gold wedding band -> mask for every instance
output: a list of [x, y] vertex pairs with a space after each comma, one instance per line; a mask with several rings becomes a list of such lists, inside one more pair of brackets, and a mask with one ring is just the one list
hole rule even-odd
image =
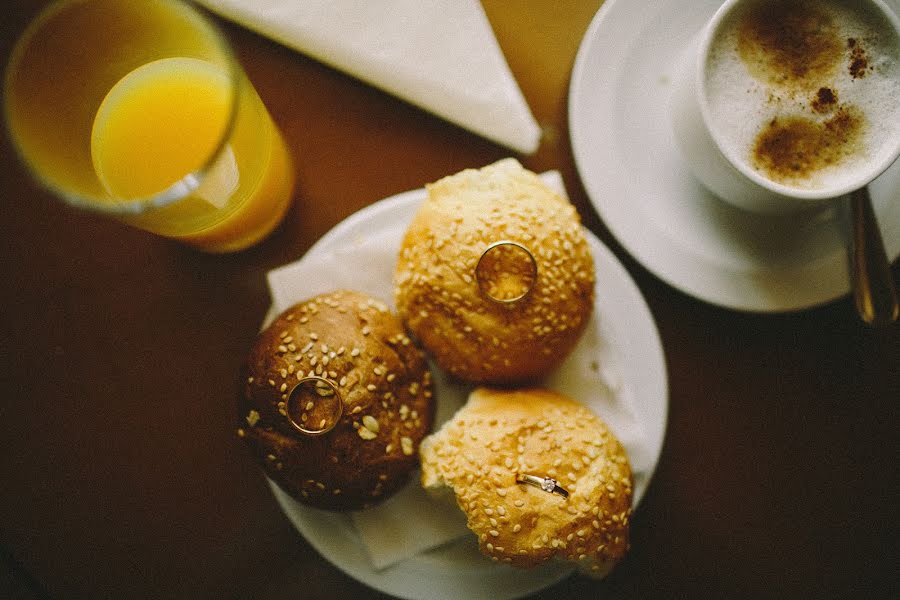
[[531, 485], [540, 489], [548, 493], [555, 493], [560, 495], [565, 498], [568, 498], [569, 494], [567, 490], [560, 486], [558, 482], [554, 479], [549, 477], [542, 477], [529, 474], [518, 473], [516, 477], [516, 482]]
[[[522, 244], [511, 240], [501, 240], [492, 243], [487, 246], [480, 256], [475, 266], [475, 279], [482, 294], [487, 298], [492, 301], [503, 304], [511, 304], [523, 299], [530, 294], [534, 287], [537, 280], [538, 268], [536, 258], [529, 248]], [[531, 275], [530, 282], [527, 286], [520, 294], [510, 297], [503, 298], [493, 295], [487, 287], [487, 285], [480, 275], [481, 266], [483, 261], [488, 254], [497, 249], [506, 246], [516, 248], [524, 252], [528, 258], [530, 265]]]
[[[317, 376], [308, 376], [299, 380], [289, 393], [285, 406], [288, 420], [294, 428], [304, 435], [313, 436], [325, 434], [335, 427], [342, 415], [343, 409], [343, 403], [337, 385], [329, 379]], [[319, 420], [317, 428], [308, 427], [306, 423], [310, 417], [308, 411], [314, 407], [315, 401], [310, 400], [303, 406], [295, 407], [303, 390], [311, 384], [317, 401], [330, 398], [334, 405], [330, 418]], [[299, 421], [295, 417], [298, 413], [301, 417]]]

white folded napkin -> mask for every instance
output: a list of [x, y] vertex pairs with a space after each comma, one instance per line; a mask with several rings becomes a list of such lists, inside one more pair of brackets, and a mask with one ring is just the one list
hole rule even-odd
[[[354, 238], [352, 242], [331, 251], [313, 251], [299, 260], [269, 272], [268, 281], [273, 304], [269, 314], [274, 315], [295, 303], [317, 294], [347, 288], [365, 292], [383, 300], [394, 310], [392, 277], [401, 240], [413, 215], [411, 211], [407, 219], [394, 219], [390, 225]], [[400, 492], [376, 507], [350, 515], [375, 569], [381, 569], [469, 534], [463, 515], [444, 499], [433, 498], [423, 490], [415, 473], [412, 481]], [[647, 476], [654, 463], [644, 432], [633, 415], [631, 393], [620, 385], [606, 340], [602, 334], [600, 321], [596, 314], [570, 357], [545, 383], [549, 388], [587, 402], [607, 423], [626, 448], [635, 477]], [[471, 388], [449, 382], [441, 370], [433, 368], [437, 402], [436, 429], [448, 420], [465, 401]], [[546, 184], [566, 195], [559, 172], [552, 171], [541, 175]], [[421, 189], [409, 193], [424, 201], [427, 191]]]
[[530, 154], [537, 149], [540, 130], [509, 68], [482, 7], [478, 0], [198, 0], [212, 11], [347, 73], [458, 125], [519, 152]]

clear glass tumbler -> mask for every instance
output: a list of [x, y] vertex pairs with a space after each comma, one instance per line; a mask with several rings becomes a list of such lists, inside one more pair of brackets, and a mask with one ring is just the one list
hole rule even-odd
[[197, 9], [177, 0], [67, 0], [50, 5], [30, 24], [15, 46], [6, 72], [4, 99], [6, 123], [15, 148], [37, 179], [71, 205], [110, 215], [139, 228], [212, 252], [237, 251], [258, 242], [276, 227], [291, 204], [295, 173], [284, 140], [220, 32]]

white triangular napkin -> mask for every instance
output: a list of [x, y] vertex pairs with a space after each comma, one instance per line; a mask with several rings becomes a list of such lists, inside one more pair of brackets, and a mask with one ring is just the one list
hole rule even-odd
[[478, 0], [266, 0], [198, 0], [211, 10], [469, 130], [522, 153], [533, 153], [539, 144], [540, 130], [509, 68], [482, 7]]

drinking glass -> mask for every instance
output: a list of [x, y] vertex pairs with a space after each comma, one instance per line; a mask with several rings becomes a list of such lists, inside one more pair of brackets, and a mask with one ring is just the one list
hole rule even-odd
[[5, 120], [15, 149], [37, 180], [71, 205], [112, 216], [128, 224], [211, 252], [228, 252], [243, 249], [262, 239], [276, 227], [290, 206], [294, 181], [293, 163], [282, 137], [221, 33], [197, 9], [177, 0], [66, 0], [49, 5], [27, 28], [13, 49], [6, 73], [4, 91]]

